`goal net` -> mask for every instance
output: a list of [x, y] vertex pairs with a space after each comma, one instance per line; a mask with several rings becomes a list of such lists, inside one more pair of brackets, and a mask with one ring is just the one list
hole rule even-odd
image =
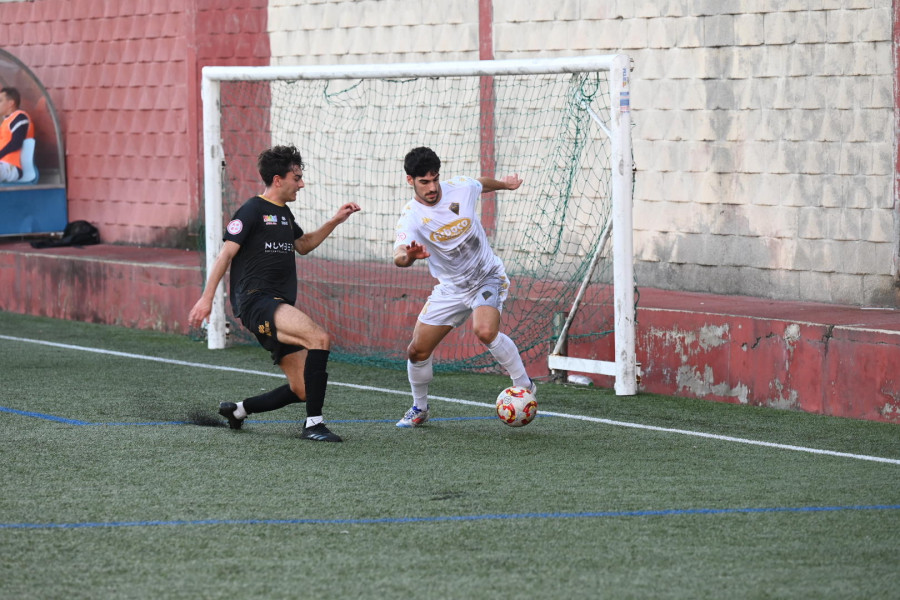
[[[628, 56], [606, 56], [561, 59], [309, 67], [207, 67], [203, 69], [204, 158], [207, 268], [222, 245], [222, 225], [243, 202], [264, 189], [255, 167], [258, 152], [273, 145], [295, 145], [303, 155], [305, 187], [291, 207], [304, 231], [316, 229], [348, 201], [363, 207], [311, 254], [298, 258], [298, 305], [333, 335], [332, 354], [342, 359], [380, 365], [406, 365], [406, 347], [417, 316], [434, 283], [423, 261], [403, 270], [392, 265], [394, 232], [402, 207], [412, 196], [403, 171], [403, 156], [415, 146], [430, 146], [442, 158], [441, 178], [519, 175], [525, 180], [520, 189], [481, 196], [481, 220], [513, 283], [500, 326], [517, 344], [531, 373], [538, 369], [555, 376], [570, 371], [613, 376], [617, 394], [635, 394], [634, 307], [631, 218], [632, 174]], [[499, 371], [498, 364], [465, 324], [448, 335], [435, 353], [435, 369]], [[225, 323], [232, 318], [222, 285], [209, 324], [209, 348], [225, 347]], [[232, 339], [247, 333], [236, 322], [230, 325]]]

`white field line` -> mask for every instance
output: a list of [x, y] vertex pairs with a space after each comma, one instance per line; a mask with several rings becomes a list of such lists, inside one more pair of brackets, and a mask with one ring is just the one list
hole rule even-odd
[[[540, 415], [580, 420], [614, 426], [691, 436], [696, 437], [813, 454], [900, 465], [900, 459], [889, 458], [848, 453], [734, 437], [695, 431], [670, 428], [578, 415], [540, 410]], [[141, 360], [145, 360], [182, 366], [282, 378], [284, 374], [178, 360], [110, 350], [0, 335], [0, 339], [24, 343], [32, 343], [41, 345]], [[332, 381], [328, 381], [330, 385], [397, 395], [408, 396], [409, 390], [397, 390]], [[439, 396], [429, 396], [430, 399], [459, 404], [490, 408], [494, 408], [493, 404]]]

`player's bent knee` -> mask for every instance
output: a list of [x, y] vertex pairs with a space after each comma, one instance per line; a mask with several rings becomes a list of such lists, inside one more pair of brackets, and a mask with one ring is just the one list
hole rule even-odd
[[305, 384], [291, 384], [290, 387], [291, 391], [295, 394], [301, 403], [306, 401]]
[[480, 329], [476, 328], [474, 332], [477, 338], [485, 345], [490, 345], [496, 338], [498, 334], [498, 331], [491, 328], [486, 328]]
[[324, 350], [330, 350], [331, 342], [331, 336], [325, 331], [320, 329], [311, 336], [310, 344], [307, 349]]
[[430, 353], [426, 351], [420, 350], [411, 345], [408, 348], [408, 358], [411, 362], [416, 363], [429, 359]]

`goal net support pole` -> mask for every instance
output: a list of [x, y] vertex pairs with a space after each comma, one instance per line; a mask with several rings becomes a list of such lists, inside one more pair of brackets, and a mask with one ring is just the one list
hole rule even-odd
[[615, 56], [613, 67], [609, 71], [611, 96], [609, 121], [611, 126], [607, 128], [599, 124], [610, 137], [612, 145], [612, 219], [608, 224], [612, 228], [613, 256], [615, 329], [614, 334], [616, 358], [612, 362], [565, 356], [560, 354], [568, 329], [577, 311], [584, 289], [590, 280], [597, 259], [605, 246], [608, 230], [604, 230], [590, 266], [555, 347], [548, 359], [548, 365], [552, 370], [575, 371], [614, 376], [616, 395], [632, 395], [636, 394], [638, 373], [636, 364], [633, 253], [633, 164], [631, 138], [630, 99], [630, 61], [627, 56]]
[[[201, 87], [203, 126], [205, 249], [206, 275], [210, 273], [223, 244], [222, 180], [220, 171], [223, 160], [223, 150], [221, 141], [220, 104], [220, 84], [218, 80], [203, 75]], [[207, 326], [207, 344], [209, 349], [224, 349], [226, 343], [225, 291], [225, 276], [217, 286]]]

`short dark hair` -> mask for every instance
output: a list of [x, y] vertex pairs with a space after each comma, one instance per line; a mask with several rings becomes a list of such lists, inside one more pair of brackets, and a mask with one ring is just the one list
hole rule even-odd
[[439, 174], [441, 165], [441, 160], [433, 150], [427, 147], [417, 147], [406, 154], [404, 161], [404, 167], [406, 174], [414, 178], [425, 176], [431, 173]]
[[21, 98], [20, 92], [17, 88], [13, 87], [3, 87], [0, 91], [5, 94], [8, 98], [13, 100], [17, 109], [20, 106]]
[[271, 185], [276, 175], [284, 177], [296, 166], [302, 170], [305, 168], [301, 155], [297, 149], [292, 145], [290, 146], [275, 146], [260, 153], [258, 157], [257, 166], [261, 177], [266, 186]]

